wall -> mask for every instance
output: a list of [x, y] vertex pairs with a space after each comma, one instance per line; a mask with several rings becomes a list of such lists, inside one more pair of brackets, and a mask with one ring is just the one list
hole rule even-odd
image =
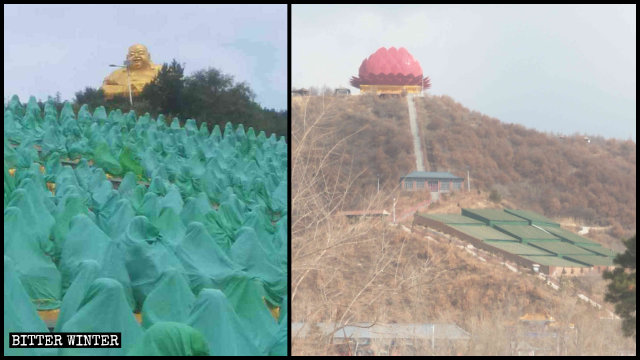
[[[444, 193], [447, 192], [461, 191], [465, 188], [464, 181], [460, 181], [460, 189], [454, 189], [454, 181], [452, 180], [446, 181], [438, 180], [438, 192]], [[407, 182], [412, 182], [412, 189], [405, 189], [405, 179], [401, 179], [401, 183], [400, 186], [403, 191], [429, 191], [428, 179], [425, 179], [424, 183], [424, 187], [421, 189], [416, 189], [417, 183], [415, 179], [408, 179]], [[443, 181], [449, 183], [449, 187], [448, 190], [442, 190], [442, 185]]]
[[[549, 266], [550, 276], [558, 277], [561, 276], [570, 277], [590, 275], [595, 275], [600, 276], [604, 270], [612, 270], [616, 267], [599, 266], [585, 267], [571, 267]], [[563, 270], [566, 272], [563, 274]]]

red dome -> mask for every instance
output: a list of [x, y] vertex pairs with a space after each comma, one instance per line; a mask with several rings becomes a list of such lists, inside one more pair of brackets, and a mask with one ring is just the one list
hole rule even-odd
[[379, 49], [367, 59], [363, 60], [359, 70], [359, 77], [365, 77], [369, 75], [389, 74], [412, 75], [419, 78], [423, 73], [420, 65], [406, 49], [402, 47], [398, 49], [394, 47], [387, 49], [383, 47]]
[[430, 85], [428, 77], [423, 79], [423, 72], [420, 65], [406, 49], [402, 47], [398, 49], [392, 47], [388, 49], [382, 47], [373, 54], [363, 61], [359, 69], [359, 77], [352, 77], [351, 84], [358, 89], [362, 85], [422, 85], [427, 89]]

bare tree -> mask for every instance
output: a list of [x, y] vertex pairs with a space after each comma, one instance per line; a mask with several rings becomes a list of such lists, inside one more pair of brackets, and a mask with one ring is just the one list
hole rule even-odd
[[[351, 220], [338, 216], [338, 212], [345, 209], [345, 200], [353, 183], [362, 173], [353, 173], [352, 164], [346, 162], [340, 146], [358, 134], [360, 129], [348, 134], [337, 133], [331, 122], [331, 98], [326, 98], [323, 105], [311, 97], [294, 103], [292, 135], [292, 287], [293, 321], [336, 323], [336, 332], [346, 325], [362, 322], [390, 321], [388, 307], [382, 299], [394, 298], [403, 289], [411, 289], [427, 279], [428, 261], [421, 267], [401, 266], [407, 237], [399, 242], [401, 231], [390, 225], [388, 220], [379, 218]], [[390, 204], [391, 196], [375, 194], [370, 198], [361, 200], [363, 212], [379, 209]], [[325, 347], [316, 354], [330, 353], [331, 337], [322, 340]], [[293, 353], [297, 353], [295, 334], [293, 334]], [[308, 112], [308, 107], [314, 107], [314, 111]]]

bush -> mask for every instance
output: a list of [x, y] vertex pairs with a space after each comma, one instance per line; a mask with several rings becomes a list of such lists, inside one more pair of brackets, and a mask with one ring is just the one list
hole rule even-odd
[[498, 203], [502, 200], [501, 197], [500, 193], [495, 189], [492, 189], [489, 198], [489, 200], [493, 202]]
[[82, 105], [87, 104], [91, 110], [104, 105], [107, 111], [118, 109], [127, 112], [132, 109], [138, 114], [150, 113], [153, 118], [162, 113], [167, 119], [177, 117], [184, 120], [192, 118], [196, 120], [198, 128], [202, 122], [206, 122], [211, 130], [216, 124], [223, 128], [228, 121], [237, 124], [242, 123], [245, 128], [253, 127], [256, 134], [263, 130], [267, 136], [273, 135], [288, 137], [287, 124], [288, 112], [264, 108], [254, 101], [255, 95], [246, 83], [234, 81], [233, 77], [213, 68], [197, 71], [192, 76], [183, 77], [184, 65], [180, 64], [174, 59], [170, 65], [165, 63], [155, 79], [144, 87], [140, 95], [133, 98], [133, 107], [131, 107], [128, 96], [116, 96], [112, 99], [106, 101], [102, 89], [86, 88], [75, 93], [75, 111]]
[[443, 120], [439, 118], [436, 118], [434, 119], [428, 123], [427, 128], [429, 130], [435, 131], [440, 129], [444, 126], [444, 122]]

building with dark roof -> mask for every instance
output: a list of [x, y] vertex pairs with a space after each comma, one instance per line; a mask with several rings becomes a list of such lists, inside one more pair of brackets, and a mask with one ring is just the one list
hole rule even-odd
[[563, 229], [554, 221], [534, 212], [522, 210], [484, 209], [473, 209], [463, 208], [460, 214], [414, 214], [414, 224], [466, 241], [475, 247], [489, 252], [507, 261], [553, 277], [591, 275], [601, 276], [603, 271], [613, 269], [613, 260], [616, 254], [613, 250], [603, 247], [598, 243]]
[[446, 193], [463, 189], [464, 178], [455, 176], [449, 172], [435, 172], [415, 171], [400, 178], [401, 186], [402, 189], [408, 191], [429, 191], [432, 193]]
[[461, 213], [462, 215], [468, 217], [481, 221], [489, 226], [502, 225], [528, 225], [528, 221], [524, 219], [514, 215], [507, 213], [500, 209], [471, 209], [463, 208]]
[[535, 213], [531, 211], [515, 209], [504, 209], [504, 211], [508, 213], [524, 219], [528, 221], [530, 225], [535, 225], [543, 227], [545, 226], [557, 228], [560, 228], [560, 224], [539, 214]]
[[308, 96], [310, 95], [310, 91], [308, 89], [302, 88], [301, 89], [293, 90], [291, 92], [292, 96]]

